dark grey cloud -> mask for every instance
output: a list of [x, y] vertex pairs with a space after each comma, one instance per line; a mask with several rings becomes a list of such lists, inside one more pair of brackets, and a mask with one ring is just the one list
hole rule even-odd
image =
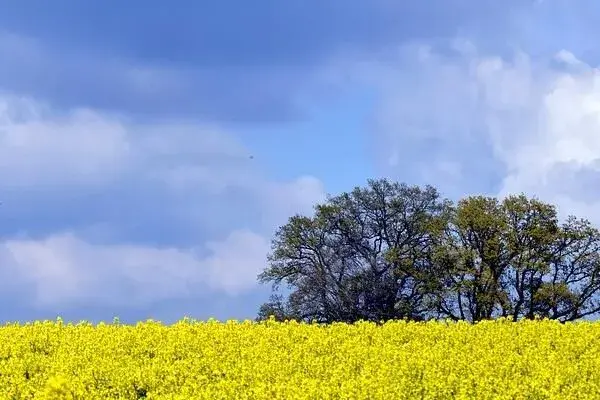
[[25, 0], [20, 2], [3, 1], [0, 25], [8, 30], [44, 38], [56, 46], [75, 47], [100, 53], [117, 54], [169, 64], [190, 64], [197, 67], [243, 65], [305, 64], [315, 62], [346, 45], [366, 48], [407, 39], [454, 35], [460, 29], [494, 21], [500, 24], [506, 6], [490, 1], [475, 2], [456, 0], [413, 1], [395, 2], [387, 0], [292, 0], [283, 2], [278, 0], [259, 0], [249, 3], [237, 0], [203, 1], [184, 0], [169, 2], [136, 0], [124, 3], [113, 0], [94, 3], [86, 3], [73, 0], [58, 0], [51, 5], [41, 0]]
[[461, 0], [410, 1], [396, 2], [385, 0], [279, 0], [198, 2], [189, 0], [166, 2], [137, 0], [125, 3], [112, 0], [92, 3], [69, 0], [58, 0], [51, 4], [38, 0], [15, 2], [0, 0], [0, 25], [5, 32], [36, 41], [35, 49], [21, 50], [27, 43], [14, 43], [0, 51], [4, 62], [0, 69], [0, 89], [35, 95], [66, 108], [79, 105], [146, 116], [164, 115], [232, 122], [279, 122], [303, 117], [303, 108], [298, 99], [313, 94], [316, 86], [323, 85], [315, 77], [321, 67], [340, 53], [371, 54], [400, 42], [421, 39], [433, 39], [486, 29], [500, 35], [504, 31], [509, 7], [490, 0], [475, 3]]

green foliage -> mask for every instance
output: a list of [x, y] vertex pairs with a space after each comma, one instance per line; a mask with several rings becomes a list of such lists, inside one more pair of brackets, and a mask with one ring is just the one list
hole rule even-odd
[[570, 216], [563, 224], [559, 223], [555, 207], [524, 195], [510, 196], [502, 200], [493, 197], [473, 196], [462, 199], [456, 204], [441, 198], [436, 189], [430, 186], [423, 188], [382, 180], [369, 180], [368, 186], [328, 198], [327, 202], [316, 206], [313, 217], [295, 215], [276, 232], [268, 266], [258, 277], [261, 283], [271, 282], [275, 291], [284, 282], [292, 291], [286, 301], [280, 296], [260, 308], [259, 319], [274, 315], [277, 319], [316, 320], [323, 322], [369, 320], [445, 318], [474, 321], [503, 317], [514, 319], [544, 317], [566, 322], [599, 312], [600, 232], [587, 221]]

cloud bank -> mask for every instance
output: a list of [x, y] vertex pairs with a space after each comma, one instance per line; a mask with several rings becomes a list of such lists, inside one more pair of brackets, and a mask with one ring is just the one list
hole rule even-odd
[[[172, 123], [142, 125], [87, 109], [77, 109], [61, 114], [53, 113], [50, 107], [31, 99], [6, 95], [0, 98], [0, 189], [5, 195], [1, 213], [10, 223], [4, 225], [5, 238], [0, 242], [2, 271], [12, 286], [17, 282], [29, 293], [35, 307], [94, 304], [134, 307], [167, 299], [192, 297], [204, 290], [235, 296], [256, 287], [256, 276], [265, 265], [272, 229], [296, 212], [310, 212], [314, 203], [323, 197], [323, 186], [317, 178], [306, 176], [290, 182], [271, 181], [254, 166], [248, 150], [232, 135], [216, 128]], [[188, 236], [188, 246], [170, 238], [150, 242], [143, 236], [127, 235], [129, 226], [147, 226], [147, 219], [153, 220], [153, 234], [179, 230]], [[19, 233], [19, 227], [25, 225], [30, 211], [47, 220], [45, 231]], [[79, 213], [79, 227], [74, 227], [63, 220], [52, 220], [55, 212], [66, 204], [73, 204], [72, 212]], [[35, 203], [37, 207], [32, 211], [28, 206]], [[44, 198], [48, 198], [48, 206], [43, 206]]]
[[398, 178], [411, 172], [417, 182], [437, 184], [445, 194], [457, 197], [469, 193], [482, 193], [501, 196], [523, 192], [556, 204], [562, 212], [578, 214], [600, 223], [598, 205], [600, 189], [600, 71], [566, 50], [561, 50], [548, 57], [534, 57], [522, 52], [516, 52], [510, 57], [491, 56], [479, 53], [470, 42], [455, 40], [445, 52], [430, 46], [418, 44], [403, 47], [399, 53], [382, 63], [367, 63], [360, 66], [358, 75], [381, 88], [381, 102], [372, 125], [380, 140], [380, 168]]

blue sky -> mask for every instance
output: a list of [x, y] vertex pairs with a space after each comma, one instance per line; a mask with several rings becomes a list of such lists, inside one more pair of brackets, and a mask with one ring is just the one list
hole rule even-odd
[[305, 0], [244, 2], [146, 1], [84, 3], [76, 0], [0, 2], [0, 263], [1, 321], [52, 318], [133, 321], [152, 317], [169, 323], [186, 315], [202, 319], [252, 318], [271, 290], [256, 284], [256, 274], [262, 270], [274, 230], [294, 213], [308, 213], [324, 196], [365, 184], [368, 178], [387, 177], [411, 184], [433, 184], [453, 200], [469, 194], [505, 195], [522, 191], [558, 205], [561, 215], [575, 214], [599, 223], [600, 153], [600, 59], [595, 41], [600, 5], [593, 1], [540, 0], [478, 1]]

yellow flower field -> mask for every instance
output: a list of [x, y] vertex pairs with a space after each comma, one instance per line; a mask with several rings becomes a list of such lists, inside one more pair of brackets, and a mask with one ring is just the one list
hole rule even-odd
[[0, 399], [319, 399], [554, 399], [567, 400], [600, 399], [600, 323], [583, 322], [564, 324], [548, 321], [525, 321], [513, 323], [500, 320], [476, 324], [435, 322], [422, 323], [390, 322], [380, 326], [370, 323], [321, 325], [273, 322], [198, 322], [185, 320], [169, 326], [150, 321], [131, 326], [115, 324], [65, 324], [60, 321], [22, 325], [10, 324], [0, 327]]

